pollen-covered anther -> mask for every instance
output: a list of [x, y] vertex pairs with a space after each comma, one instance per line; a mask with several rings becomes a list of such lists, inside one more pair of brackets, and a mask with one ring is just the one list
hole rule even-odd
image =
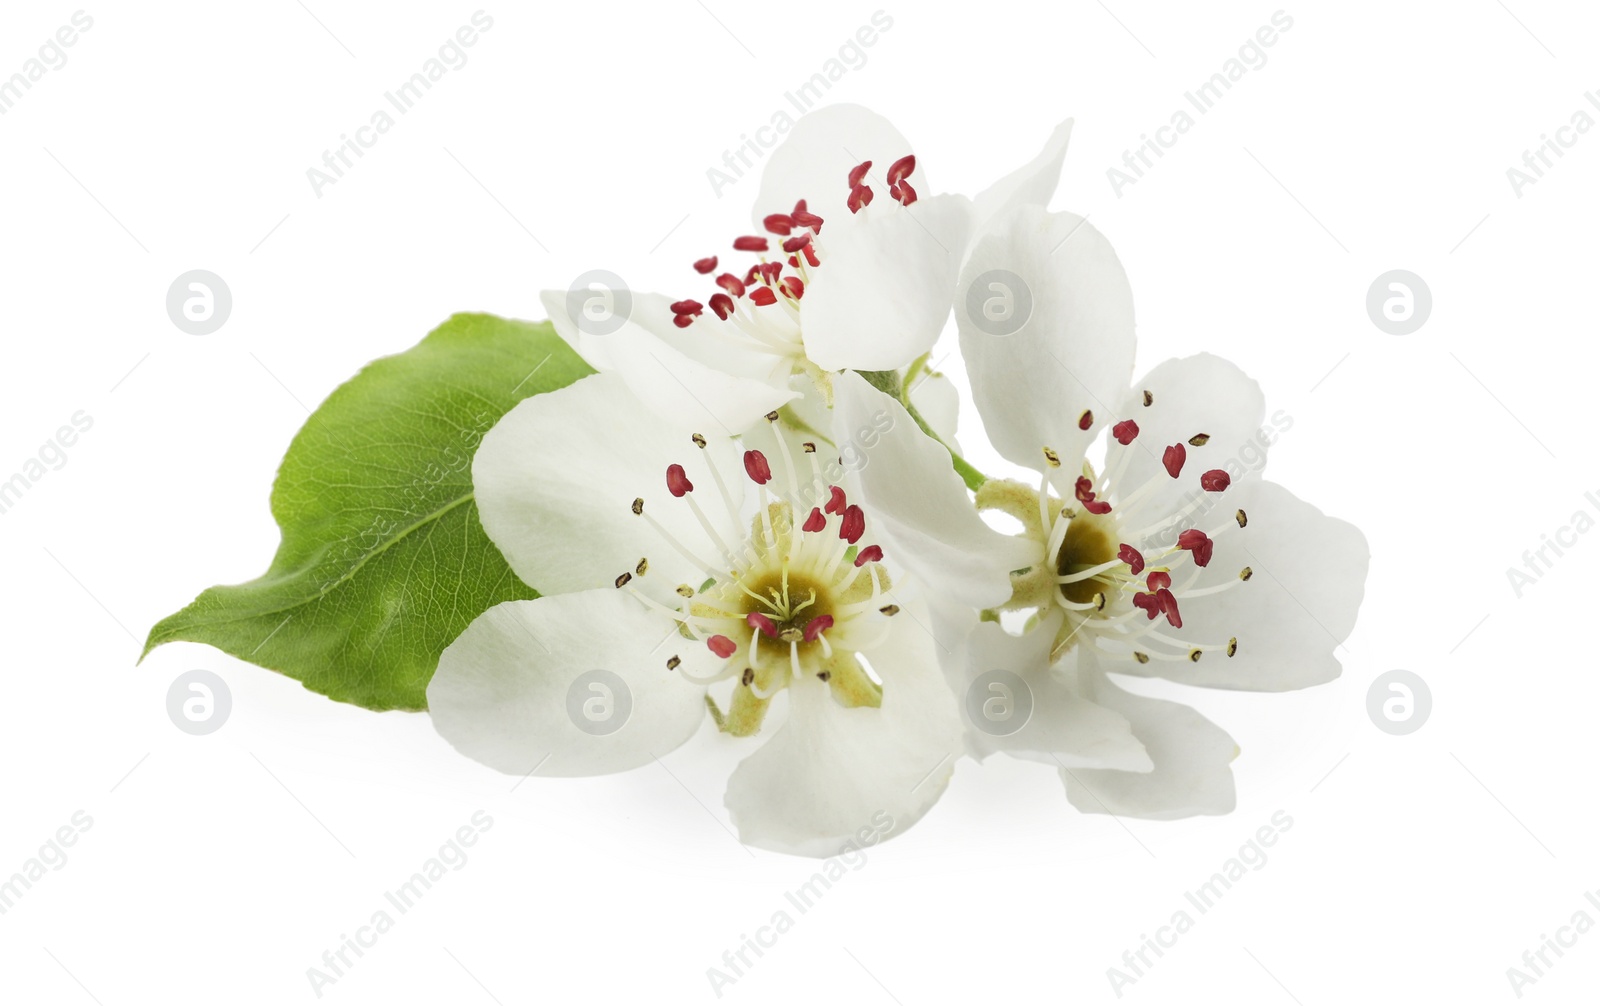
[[1246, 527], [1248, 520], [1246, 513], [1242, 508], [1236, 511], [1235, 518], [1238, 526], [1242, 528]]
[[1202, 655], [1202, 651], [1197, 648], [1190, 650], [1188, 655], [1190, 662], [1198, 662]]
[[831, 672], [826, 670], [818, 672], [816, 676], [819, 681], [826, 683], [831, 679]]
[[1182, 442], [1166, 447], [1163, 453], [1162, 463], [1169, 476], [1174, 479], [1179, 478], [1182, 469], [1186, 460], [1186, 450]]
[[1148, 654], [1138, 651], [1134, 651], [1133, 656], [1140, 664], [1147, 664], [1150, 658]]
[[1053, 468], [1059, 468], [1061, 464], [1059, 455], [1056, 451], [1046, 445], [1041, 449], [1048, 465]]
[[676, 655], [674, 655], [666, 661], [666, 666], [668, 670], [675, 670], [681, 663], [681, 659]]
[[776, 623], [768, 616], [757, 612], [749, 612], [744, 619], [749, 626], [756, 629], [769, 638], [777, 638], [778, 630]]
[[877, 562], [883, 559], [883, 551], [881, 547], [875, 544], [862, 549], [858, 554], [853, 564], [858, 568], [869, 562]]
[[634, 500], [631, 505], [631, 510], [634, 515], [642, 515], [644, 510], [644, 501], [642, 497], [639, 497]]
[[688, 478], [685, 469], [681, 464], [673, 464], [668, 467], [666, 474], [666, 480], [669, 491], [676, 498], [680, 498], [692, 491], [694, 487]]
[[675, 593], [680, 596], [686, 598], [692, 598], [695, 593], [694, 589], [687, 584], [680, 584], [675, 589]]
[[890, 604], [884, 606], [879, 609], [880, 613], [886, 616], [893, 616], [899, 612], [899, 606], [894, 604]]
[[1253, 569], [1247, 565], [1240, 572], [1239, 577], [1241, 581], [1248, 581], [1253, 575]]
[[1219, 469], [1214, 469], [1201, 474], [1200, 481], [1202, 489], [1208, 492], [1221, 492], [1227, 489], [1231, 483], [1231, 478], [1226, 471]]
[[735, 239], [733, 246], [735, 250], [753, 252], [766, 252], [770, 249], [767, 237], [756, 235], [754, 236], [742, 236]]
[[1126, 446], [1132, 442], [1139, 434], [1139, 428], [1133, 420], [1124, 420], [1112, 426], [1112, 434], [1119, 444]]
[[1153, 396], [1151, 392], [1145, 389], [1142, 394], [1143, 405], [1146, 407], [1150, 407], [1153, 403]]
[[803, 641], [814, 642], [829, 629], [834, 626], [834, 619], [832, 615], [821, 615], [811, 619], [806, 625], [802, 633]]
[[1124, 543], [1119, 545], [1118, 558], [1130, 567], [1130, 573], [1136, 576], [1142, 572], [1145, 567], [1145, 559], [1139, 551], [1130, 545]]
[[738, 647], [734, 641], [721, 634], [710, 637], [707, 641], [708, 648], [719, 658], [726, 659], [730, 657], [737, 651]]
[[629, 572], [624, 572], [614, 579], [614, 586], [619, 589], [623, 587], [632, 580], [633, 574]]
[[764, 485], [771, 480], [773, 476], [770, 465], [762, 452], [758, 450], [748, 450], [744, 453], [743, 460], [745, 471], [752, 481], [759, 485]]
[[840, 523], [839, 537], [853, 545], [857, 543], [864, 534], [865, 526], [864, 514], [860, 507], [852, 504], [846, 507]]
[[816, 453], [816, 444], [813, 442], [803, 442], [802, 445], [803, 452], [807, 454], [812, 454]]
[[1208, 442], [1210, 438], [1209, 434], [1204, 433], [1200, 433], [1189, 438], [1188, 443], [1190, 446], [1199, 447], [1203, 446]]
[[1208, 565], [1214, 551], [1214, 542], [1203, 532], [1196, 529], [1184, 530], [1179, 536], [1177, 543], [1178, 548], [1190, 551], [1191, 555], [1196, 566], [1203, 567]]
[[1226, 652], [1227, 656], [1232, 657], [1236, 654], [1238, 642], [1236, 637], [1230, 637], [1229, 641], [1226, 648]]
[[703, 450], [707, 447], [707, 442], [705, 437], [697, 432], [691, 435], [691, 441], [699, 448]]
[[1106, 596], [1103, 592], [1096, 592], [1093, 599], [1094, 607], [1097, 612], [1104, 612], [1107, 601]]
[[1092, 426], [1094, 422], [1094, 417], [1091, 410], [1086, 409], [1079, 418], [1078, 423], [1078, 428], [1083, 431], [1089, 430]]
[[740, 679], [740, 683], [747, 687], [753, 683], [754, 679], [754, 672], [752, 668], [747, 667], [743, 671]]
[[642, 557], [637, 564], [635, 568], [635, 574], [641, 577], [646, 575], [649, 566], [647, 557]]
[[710, 256], [694, 261], [693, 266], [696, 272], [703, 275], [708, 274], [715, 270], [718, 264], [718, 260], [717, 256]]
[[778, 410], [772, 410], [765, 414], [763, 418], [770, 423], [775, 423], [780, 419], [780, 414]]

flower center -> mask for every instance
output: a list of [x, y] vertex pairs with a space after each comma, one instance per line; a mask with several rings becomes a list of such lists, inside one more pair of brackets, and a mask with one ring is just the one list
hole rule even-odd
[[[1220, 650], [1230, 657], [1238, 650], [1237, 636], [1223, 641], [1193, 640], [1174, 630], [1183, 630], [1181, 602], [1235, 588], [1251, 579], [1252, 570], [1245, 566], [1234, 579], [1198, 585], [1213, 557], [1217, 537], [1244, 530], [1249, 520], [1242, 509], [1206, 531], [1191, 526], [1177, 534], [1174, 544], [1148, 557], [1132, 544], [1193, 519], [1202, 519], [1212, 506], [1211, 497], [1227, 489], [1232, 481], [1225, 471], [1213, 468], [1198, 476], [1199, 490], [1175, 510], [1150, 521], [1146, 504], [1163, 485], [1182, 478], [1188, 457], [1184, 442], [1164, 447], [1160, 473], [1130, 491], [1124, 484], [1128, 463], [1140, 430], [1133, 420], [1112, 425], [1105, 468], [1098, 476], [1088, 465], [1074, 483], [1073, 502], [1053, 496], [1048, 470], [1061, 467], [1059, 454], [1047, 446], [1042, 449], [1048, 466], [1037, 491], [1021, 483], [991, 480], [978, 493], [977, 506], [1009, 513], [1024, 524], [1024, 534], [1040, 543], [1045, 562], [1013, 574], [1013, 596], [1006, 610], [1061, 610], [1064, 616], [1052, 647], [1052, 660], [1075, 646], [1088, 644], [1107, 656], [1147, 663], [1151, 660], [1199, 660], [1207, 651]], [[1190, 438], [1187, 445], [1202, 448], [1209, 438], [1203, 433]], [[1086, 410], [1079, 427], [1089, 429], [1094, 419]], [[1145, 406], [1153, 405], [1153, 396], [1145, 392]]]
[[[692, 510], [707, 536], [698, 551], [675, 538], [645, 510], [643, 498], [634, 500], [633, 512], [651, 522], [668, 545], [708, 577], [700, 586], [678, 585], [679, 607], [667, 607], [631, 587], [632, 573], [616, 579], [648, 605], [671, 615], [684, 638], [702, 642], [724, 663], [721, 671], [693, 682], [706, 685], [737, 677], [727, 714], [711, 704], [722, 729], [740, 736], [757, 732], [772, 695], [802, 677], [813, 676], [828, 684], [835, 698], [846, 706], [879, 705], [882, 691], [855, 655], [883, 639], [887, 619], [899, 610], [882, 596], [890, 587], [881, 546], [861, 543], [868, 529], [864, 510], [848, 501], [844, 490], [824, 480], [813, 443], [803, 444], [812, 478], [802, 484], [783, 432], [774, 428], [782, 462], [780, 479], [761, 450], [744, 451], [744, 474], [756, 488], [758, 507], [744, 539], [725, 541], [695, 500], [695, 489], [682, 465], [670, 465], [665, 476], [669, 494]], [[723, 474], [710, 466], [720, 503], [740, 523]], [[643, 576], [649, 567], [645, 558], [634, 571]], [[716, 560], [704, 559], [706, 545], [715, 551]], [[676, 656], [668, 661], [668, 669], [679, 670]], [[704, 449], [706, 439], [696, 434], [694, 443]]]

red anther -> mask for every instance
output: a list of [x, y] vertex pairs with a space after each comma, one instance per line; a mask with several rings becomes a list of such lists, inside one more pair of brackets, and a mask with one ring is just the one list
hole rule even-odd
[[667, 487], [673, 496], [680, 498], [694, 489], [693, 485], [688, 478], [684, 467], [680, 464], [673, 464], [668, 467], [666, 474]]
[[731, 656], [737, 651], [738, 647], [734, 641], [723, 635], [714, 635], [707, 640], [707, 644], [710, 650], [720, 658], [725, 659]]
[[797, 255], [790, 255], [787, 260], [788, 265], [792, 268], [799, 268], [799, 263]]
[[850, 188], [854, 189], [860, 186], [863, 178], [872, 165], [872, 160], [867, 160], [851, 169], [848, 176], [848, 184]]
[[1178, 478], [1186, 459], [1186, 449], [1182, 443], [1177, 443], [1166, 448], [1163, 454], [1162, 462], [1169, 476], [1174, 479]]
[[826, 526], [827, 520], [820, 509], [814, 507], [806, 520], [802, 526], [802, 531], [814, 533], [822, 531]]
[[695, 316], [690, 314], [675, 315], [673, 320], [676, 327], [685, 328], [693, 323]]
[[860, 551], [855, 559], [854, 564], [858, 568], [868, 562], [877, 562], [882, 560], [883, 556], [883, 551], [881, 547], [877, 545], [870, 545]]
[[916, 161], [915, 155], [909, 154], [893, 162], [887, 172], [887, 180], [891, 185], [900, 183], [915, 171]]
[[1078, 424], [1078, 428], [1083, 431], [1089, 430], [1093, 424], [1094, 420], [1092, 411], [1086, 409], [1079, 418]]
[[1075, 483], [1075, 498], [1081, 502], [1086, 502], [1095, 498], [1095, 494], [1092, 490], [1093, 483], [1088, 477], [1080, 476]]
[[1163, 588], [1156, 592], [1156, 602], [1161, 613], [1165, 615], [1170, 625], [1175, 628], [1182, 628], [1182, 621], [1175, 595], [1169, 589]]
[[1179, 536], [1177, 544], [1179, 548], [1190, 551], [1196, 566], [1203, 567], [1207, 566], [1212, 556], [1214, 548], [1214, 543], [1204, 532], [1194, 529], [1190, 529], [1182, 532]]
[[750, 293], [750, 298], [753, 303], [759, 306], [767, 306], [775, 303], [777, 298], [775, 293], [770, 287], [764, 286], [760, 286]]
[[734, 301], [725, 293], [718, 293], [711, 297], [709, 303], [711, 308], [721, 320], [726, 320], [734, 311]]
[[753, 285], [760, 274], [761, 266], [758, 264], [750, 267], [742, 282], [747, 286]]
[[772, 474], [770, 466], [763, 453], [758, 450], [748, 450], [744, 453], [743, 462], [747, 475], [757, 484], [764, 485], [772, 479]]
[[864, 186], [857, 186], [852, 189], [847, 201], [847, 206], [852, 213], [858, 212], [872, 201], [873, 196], [871, 188]]
[[730, 273], [723, 273], [716, 278], [715, 283], [733, 297], [742, 297], [745, 292], [745, 283]]
[[740, 236], [733, 243], [734, 250], [756, 252], [766, 252], [769, 248], [768, 238], [761, 236]]
[[[799, 251], [811, 242], [811, 236], [808, 232], [786, 239], [782, 244], [782, 249], [786, 252], [794, 253]], [[793, 258], [790, 265], [794, 264]]]
[[1139, 434], [1139, 428], [1133, 420], [1125, 420], [1114, 425], [1112, 429], [1112, 434], [1119, 444], [1126, 446], [1132, 442]]
[[1109, 503], [1099, 500], [1091, 499], [1082, 502], [1082, 506], [1088, 513], [1096, 515], [1102, 515], [1111, 512], [1112, 508]]
[[1118, 558], [1129, 565], [1131, 574], [1137, 576], [1145, 567], [1145, 560], [1141, 553], [1130, 545], [1124, 543], [1119, 546]]
[[902, 181], [897, 185], [892, 185], [890, 189], [891, 196], [899, 201], [902, 205], [909, 206], [917, 201], [918, 195], [909, 182]]
[[717, 267], [718, 261], [717, 256], [711, 256], [694, 261], [693, 265], [695, 270], [702, 275], [711, 273]]
[[753, 628], [757, 629], [764, 635], [770, 638], [776, 638], [778, 633], [777, 626], [771, 618], [758, 612], [751, 612], [746, 615], [746, 623]]
[[830, 499], [822, 508], [825, 513], [834, 514], [844, 514], [846, 507], [846, 496], [843, 489], [836, 485], [830, 487]]
[[807, 642], [813, 642], [834, 625], [834, 618], [830, 615], [820, 615], [810, 620], [803, 629], [803, 639]]
[[821, 217], [809, 212], [806, 207], [806, 200], [800, 199], [796, 204], [791, 216], [797, 225], [808, 227], [815, 233], [819, 233], [824, 221]]
[[802, 250], [804, 256], [810, 266], [814, 268], [820, 265], [820, 261], [811, 245], [807, 244]]
[[703, 306], [700, 302], [690, 299], [675, 302], [671, 305], [671, 309], [675, 315], [681, 315], [685, 314], [698, 315], [702, 312]]
[[1231, 483], [1231, 478], [1226, 471], [1219, 469], [1213, 469], [1202, 474], [1200, 480], [1202, 488], [1209, 492], [1220, 492], [1228, 488]]
[[1158, 615], [1159, 607], [1155, 593], [1137, 593], [1132, 598], [1132, 602], [1135, 607], [1146, 612], [1148, 620], [1152, 620]]
[[798, 300], [803, 296], [804, 290], [804, 282], [797, 277], [789, 276], [783, 278], [781, 282], [782, 287], [789, 297]]
[[788, 214], [769, 214], [763, 220], [763, 225], [769, 232], [783, 236], [789, 235], [793, 229], [794, 221]]
[[1156, 571], [1151, 573], [1147, 579], [1147, 587], [1152, 593], [1171, 586], [1172, 580], [1169, 572], [1161, 571]]
[[839, 533], [840, 538], [855, 545], [864, 534], [865, 530], [864, 514], [859, 506], [853, 504], [846, 507], [842, 517]]
[[782, 273], [782, 264], [778, 262], [771, 262], [760, 265], [759, 269], [760, 273], [764, 281], [769, 285], [775, 284], [778, 280]]

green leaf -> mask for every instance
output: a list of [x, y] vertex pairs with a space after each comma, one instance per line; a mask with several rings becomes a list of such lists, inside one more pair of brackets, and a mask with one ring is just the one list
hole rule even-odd
[[455, 315], [408, 352], [375, 361], [329, 396], [295, 437], [281, 465], [271, 496], [271, 510], [283, 536], [267, 574], [244, 585], [213, 587], [151, 630], [144, 653], [173, 640], [206, 643], [241, 659], [284, 673], [324, 696], [376, 710], [425, 708], [425, 691], [441, 652], [478, 615], [499, 602], [538, 596], [515, 576], [481, 526], [473, 495], [470, 461], [482, 436], [521, 399], [567, 385], [593, 372], [545, 323], [534, 324], [478, 314]]

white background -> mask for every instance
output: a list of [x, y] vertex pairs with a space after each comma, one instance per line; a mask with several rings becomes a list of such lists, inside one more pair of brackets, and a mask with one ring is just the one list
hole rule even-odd
[[[875, 3], [733, 4], [725, 0], [488, 6], [495, 27], [345, 178], [316, 197], [305, 173], [479, 9], [476, 4], [260, 0], [245, 5], [124, 3], [87, 9], [95, 25], [0, 121], [0, 331], [4, 331], [0, 478], [9, 477], [78, 409], [95, 426], [0, 522], [7, 656], [0, 716], [0, 874], [10, 874], [80, 808], [94, 819], [68, 860], [0, 918], [0, 998], [19, 1003], [315, 1002], [306, 974], [479, 808], [495, 821], [463, 869], [448, 876], [323, 997], [329, 1002], [716, 1002], [705, 972], [778, 910], [815, 864], [742, 848], [729, 836], [720, 794], [737, 749], [708, 735], [656, 766], [604, 780], [513, 782], [454, 755], [421, 714], [375, 714], [329, 702], [287, 679], [195, 645], [171, 645], [133, 666], [147, 628], [210, 584], [243, 581], [264, 571], [278, 539], [266, 505], [275, 465], [307, 411], [370, 358], [406, 349], [455, 310], [541, 317], [536, 291], [606, 267], [641, 289], [703, 293], [688, 264], [746, 231], [753, 174], [715, 197], [705, 174], [880, 9]], [[1518, 600], [1505, 575], [1600, 490], [1593, 446], [1596, 131], [1518, 198], [1506, 174], [1596, 88], [1594, 10], [1535, 0], [1289, 6], [1295, 26], [1143, 179], [1116, 196], [1105, 173], [1271, 18], [1274, 4], [985, 3], [883, 6], [894, 24], [827, 96], [881, 110], [912, 140], [936, 190], [973, 192], [1033, 154], [1060, 118], [1078, 119], [1056, 208], [1087, 213], [1123, 256], [1140, 312], [1140, 367], [1205, 348], [1237, 360], [1295, 422], [1274, 450], [1268, 475], [1366, 531], [1375, 559], [1341, 681], [1303, 693], [1187, 695], [1240, 742], [1238, 811], [1228, 817], [1160, 824], [1077, 814], [1052, 770], [1027, 762], [962, 763], [942, 804], [832, 890], [722, 997], [749, 1003], [1116, 1002], [1106, 974], [1279, 809], [1294, 819], [1264, 868], [1247, 876], [1123, 997], [1148, 1003], [1514, 1002], [1505, 970], [1570, 918], [1600, 884], [1595, 794], [1596, 661], [1591, 629], [1600, 535], [1589, 534]], [[233, 689], [233, 718], [208, 738], [179, 733], [164, 712], [167, 686], [194, 667], [218, 671]], [[1368, 683], [1394, 667], [1419, 672], [1433, 688], [1433, 718], [1415, 735], [1390, 737], [1366, 718]], [[231, 320], [209, 337], [178, 332], [163, 307], [171, 280], [195, 267], [220, 273], [235, 297]], [[1418, 272], [1433, 290], [1433, 315], [1415, 335], [1385, 335], [1366, 316], [1367, 286], [1394, 267]], [[0, 76], [15, 72], [78, 8], [34, 1], [0, 11]], [[1587, 934], [1524, 997], [1571, 1004], [1600, 982], [1600, 935]], [[979, 467], [995, 465], [969, 412], [961, 433]]]

